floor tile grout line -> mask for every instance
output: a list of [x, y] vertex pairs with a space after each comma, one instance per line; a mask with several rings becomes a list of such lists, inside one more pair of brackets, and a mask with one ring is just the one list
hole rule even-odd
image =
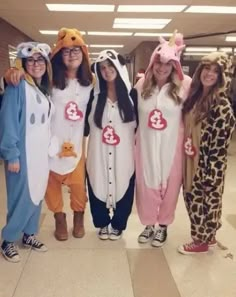
[[14, 297], [18, 286], [23, 274], [27, 263], [28, 263], [30, 256], [32, 252], [32, 250], [30, 250], [28, 254], [25, 262], [19, 277], [14, 290], [12, 297]]
[[126, 258], [128, 263], [130, 278], [132, 287], [133, 297], [136, 297], [135, 294], [134, 286], [132, 276], [131, 266], [129, 261], [128, 252], [129, 249], [125, 249]]
[[180, 297], [182, 297], [180, 293], [179, 287], [175, 279], [170, 266], [169, 263], [169, 262], [167, 258], [165, 253], [165, 249], [164, 248], [160, 248], [162, 249], [162, 252], [168, 267], [168, 269], [171, 275], [176, 287], [176, 289], [178, 292]]

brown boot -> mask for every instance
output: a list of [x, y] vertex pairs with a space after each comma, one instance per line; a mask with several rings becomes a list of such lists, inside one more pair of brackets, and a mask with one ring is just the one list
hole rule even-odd
[[81, 238], [85, 235], [84, 222], [84, 212], [78, 211], [74, 211], [73, 226], [73, 231], [72, 233], [75, 238]]
[[66, 220], [66, 214], [62, 212], [59, 212], [54, 214], [55, 222], [55, 230], [54, 234], [56, 239], [60, 241], [64, 241], [68, 239], [67, 223]]

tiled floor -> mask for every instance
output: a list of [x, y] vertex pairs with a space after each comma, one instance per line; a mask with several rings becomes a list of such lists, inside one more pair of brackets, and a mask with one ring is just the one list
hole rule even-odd
[[[137, 236], [142, 229], [135, 208], [130, 218], [128, 228], [122, 239], [117, 242], [108, 241], [104, 242], [98, 239], [92, 224], [88, 208], [86, 215], [86, 236], [82, 239], [69, 238], [67, 242], [58, 242], [53, 238], [54, 218], [44, 205], [41, 220], [40, 239], [47, 244], [49, 252], [42, 254], [20, 248], [22, 260], [19, 264], [8, 263], [0, 255], [0, 297], [236, 297], [236, 182], [235, 178], [236, 166], [236, 136], [230, 148], [229, 164], [224, 199], [223, 226], [218, 235], [218, 240], [229, 250], [222, 250], [219, 246], [205, 255], [183, 256], [177, 253], [176, 249], [178, 245], [189, 240], [189, 224], [188, 219], [181, 195], [180, 196], [174, 224], [169, 228], [168, 243], [161, 249], [151, 248], [149, 244], [140, 246], [137, 242]], [[5, 187], [3, 165], [0, 165], [0, 228], [4, 225], [6, 212]], [[72, 215], [69, 209], [68, 196], [65, 188], [65, 198], [68, 217], [68, 225], [72, 226]]]

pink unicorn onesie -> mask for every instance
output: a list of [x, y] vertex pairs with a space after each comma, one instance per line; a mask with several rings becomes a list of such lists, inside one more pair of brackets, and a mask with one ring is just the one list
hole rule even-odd
[[[152, 246], [159, 247], [165, 243], [167, 238], [167, 226], [173, 222], [178, 197], [182, 182], [183, 143], [184, 135], [182, 119], [182, 106], [184, 101], [187, 97], [191, 81], [191, 78], [183, 74], [182, 68], [180, 62], [180, 55], [185, 46], [182, 35], [175, 32], [169, 42], [162, 38], [159, 39], [160, 43], [154, 51], [144, 77], [139, 80], [135, 87], [138, 93], [138, 104], [139, 126], [137, 131], [136, 148], [136, 200], [138, 213], [141, 223], [146, 226], [143, 232], [138, 236], [138, 243], [145, 243], [151, 240]], [[157, 229], [154, 228], [158, 221], [159, 225]]]

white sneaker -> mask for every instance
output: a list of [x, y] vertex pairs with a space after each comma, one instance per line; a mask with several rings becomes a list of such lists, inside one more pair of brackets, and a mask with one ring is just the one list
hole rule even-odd
[[153, 239], [151, 245], [155, 247], [160, 247], [164, 245], [167, 239], [167, 227], [159, 227], [155, 234]]
[[106, 226], [102, 228], [101, 227], [98, 233], [98, 237], [102, 240], [106, 240], [109, 239], [109, 231], [108, 226]]
[[117, 240], [121, 238], [122, 234], [122, 230], [114, 229], [112, 228], [110, 235], [109, 234], [109, 239], [112, 240]]
[[138, 240], [139, 243], [146, 243], [153, 237], [154, 233], [154, 227], [153, 225], [149, 225], [147, 226], [146, 226], [143, 232], [139, 235]]

